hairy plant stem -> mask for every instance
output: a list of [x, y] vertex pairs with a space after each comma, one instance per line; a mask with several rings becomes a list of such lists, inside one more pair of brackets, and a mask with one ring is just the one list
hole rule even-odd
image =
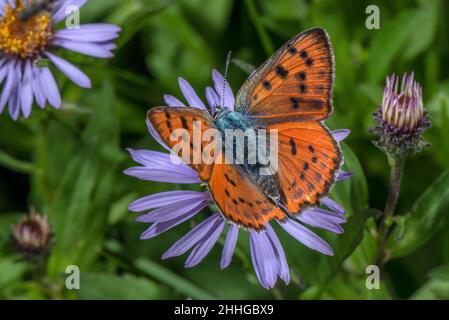
[[388, 259], [388, 256], [385, 251], [386, 243], [391, 232], [391, 218], [393, 217], [396, 207], [400, 191], [402, 175], [405, 163], [407, 156], [389, 156], [389, 162], [391, 170], [390, 183], [390, 188], [387, 200], [384, 211], [379, 224], [377, 241], [378, 245], [378, 250], [376, 264], [380, 267], [384, 265]]

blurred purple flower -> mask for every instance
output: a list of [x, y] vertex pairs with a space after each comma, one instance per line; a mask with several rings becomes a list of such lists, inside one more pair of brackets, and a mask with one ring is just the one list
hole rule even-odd
[[[136, 212], [152, 210], [139, 217], [135, 221], [153, 224], [141, 235], [141, 239], [148, 239], [156, 236], [195, 216], [202, 210], [213, 203], [208, 191], [201, 192], [187, 190], [181, 191], [177, 190], [154, 194], [139, 199], [129, 204], [129, 210]], [[163, 259], [179, 256], [192, 249], [190, 254], [184, 266], [188, 268], [198, 265], [211, 250], [227, 224], [226, 236], [220, 265], [222, 269], [228, 267], [231, 261], [237, 241], [240, 228], [234, 224], [225, 220], [221, 212], [216, 212], [195, 227], [165, 252]], [[341, 225], [347, 221], [344, 217], [345, 210], [337, 203], [328, 197], [324, 197], [321, 204], [328, 209], [312, 208], [304, 210], [301, 214], [278, 223], [281, 227], [301, 243], [310, 248], [326, 255], [333, 255], [333, 251], [325, 241], [307, 228], [303, 224], [337, 233], [343, 233]], [[255, 272], [262, 286], [267, 289], [275, 287], [278, 275], [287, 285], [290, 280], [290, 274], [283, 248], [271, 225], [267, 224], [266, 229], [261, 231], [250, 230], [250, 251]], [[174, 164], [170, 161], [170, 154], [153, 151], [128, 149], [132, 159], [142, 165], [125, 170], [125, 174], [141, 179], [162, 182], [191, 184], [202, 182], [195, 171], [184, 163]], [[234, 94], [227, 84], [222, 103], [219, 98], [222, 94], [224, 79], [220, 73], [214, 70], [212, 76], [215, 88], [207, 87], [204, 93], [212, 114], [216, 107], [223, 104], [230, 109], [234, 109]], [[186, 80], [179, 78], [179, 85], [186, 101], [189, 106], [209, 111], [194, 90]], [[165, 95], [164, 100], [168, 106], [186, 106], [181, 101], [170, 95]], [[333, 132], [333, 136], [339, 142], [345, 139], [349, 134], [349, 130], [338, 130]], [[152, 127], [147, 120], [148, 129], [153, 138], [168, 150]], [[348, 179], [351, 175], [341, 170], [336, 180]]]
[[31, 113], [32, 106], [34, 99], [42, 109], [48, 103], [57, 109], [61, 106], [61, 96], [54, 77], [49, 67], [45, 66], [38, 66], [38, 62], [43, 59], [47, 59], [72, 81], [79, 86], [85, 88], [91, 88], [91, 81], [82, 71], [69, 62], [53, 53], [55, 49], [62, 48], [89, 56], [100, 58], [109, 58], [113, 56], [111, 50], [116, 49], [113, 40], [118, 37], [121, 28], [110, 24], [84, 24], [72, 29], [55, 30], [55, 26], [69, 16], [71, 11], [69, 9], [75, 6], [79, 8], [85, 4], [88, 0], [54, 0], [49, 4], [47, 9], [25, 18], [27, 10], [30, 4], [29, 0], [16, 1], [12, 0], [0, 0], [0, 113], [2, 113], [6, 105], [8, 105], [10, 115], [16, 121], [21, 113], [26, 119]]

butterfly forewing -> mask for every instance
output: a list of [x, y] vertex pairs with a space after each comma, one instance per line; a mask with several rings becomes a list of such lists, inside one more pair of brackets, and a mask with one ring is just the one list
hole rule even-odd
[[342, 159], [340, 150], [337, 144], [327, 129], [321, 124], [317, 122], [302, 122], [300, 123], [283, 123], [270, 125], [267, 129], [273, 129], [278, 130], [279, 139], [278, 156], [278, 169], [277, 176], [281, 190], [284, 196], [285, 205], [289, 212], [293, 213], [297, 213], [306, 207], [318, 204], [322, 197], [326, 195], [335, 181], [335, 177], [340, 166]]
[[332, 99], [334, 68], [334, 61], [332, 48], [327, 34], [323, 29], [315, 28], [302, 33], [292, 39], [277, 52], [260, 68], [249, 78], [237, 95], [237, 107], [239, 111], [247, 112], [255, 118], [262, 120], [266, 123], [289, 121], [293, 120], [298, 121], [323, 120], [332, 112]]
[[[199, 177], [203, 180], [209, 179], [213, 165], [212, 161], [204, 161], [202, 152], [207, 144], [215, 143], [217, 140], [203, 141], [202, 136], [204, 132], [209, 129], [216, 129], [212, 119], [207, 113], [195, 108], [185, 107], [158, 107], [151, 109], [148, 113], [148, 118], [152, 125], [159, 135], [165, 144], [171, 148], [177, 147], [176, 154], [180, 156], [185, 163], [189, 165], [198, 172]], [[209, 149], [213, 151], [214, 147], [209, 145]], [[187, 152], [181, 152], [187, 150]]]

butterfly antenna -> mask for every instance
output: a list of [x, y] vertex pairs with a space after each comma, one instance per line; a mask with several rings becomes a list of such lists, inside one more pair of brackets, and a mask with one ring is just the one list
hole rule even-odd
[[221, 106], [225, 107], [224, 106], [224, 100], [225, 92], [227, 84], [227, 76], [230, 63], [232, 54], [232, 51], [229, 51], [227, 55], [225, 70], [224, 76], [224, 80], [222, 93], [221, 100]]

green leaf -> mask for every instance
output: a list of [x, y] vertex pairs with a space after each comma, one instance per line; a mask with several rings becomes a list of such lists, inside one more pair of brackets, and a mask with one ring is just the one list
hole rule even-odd
[[[304, 247], [298, 247], [295, 243], [295, 253], [289, 252], [287, 256], [299, 260], [294, 262], [298, 268], [300, 275], [308, 285], [318, 285], [322, 290], [326, 285], [339, 271], [343, 263], [354, 251], [363, 239], [364, 228], [366, 220], [372, 215], [368, 209], [359, 213], [355, 214], [348, 218], [348, 222], [343, 225], [344, 229], [344, 234], [329, 236], [327, 232], [325, 235], [334, 252], [334, 256], [325, 256], [321, 254]], [[287, 249], [291, 250], [290, 245]]]
[[253, 65], [245, 61], [238, 59], [233, 58], [232, 60], [231, 58], [231, 62], [234, 64], [244, 72], [248, 75], [249, 75], [256, 70], [256, 67]]
[[411, 212], [407, 214], [405, 218], [404, 233], [403, 238], [399, 240], [391, 239], [387, 246], [391, 251], [393, 257], [402, 257], [412, 252], [417, 249], [429, 240], [436, 232], [444, 214], [446, 214], [449, 208], [449, 172], [445, 172], [433, 183], [415, 203], [412, 208]]
[[270, 56], [274, 51], [274, 47], [270, 37], [264, 25], [260, 15], [257, 12], [255, 4], [253, 0], [245, 0], [245, 3], [248, 14], [255, 28], [264, 49], [267, 56]]
[[135, 261], [135, 266], [145, 274], [159, 280], [160, 281], [180, 292], [193, 299], [205, 300], [212, 299], [216, 299], [213, 295], [204, 290], [200, 288], [196, 285], [159, 265], [148, 259], [142, 258]]
[[351, 197], [352, 207], [355, 212], [360, 212], [368, 207], [368, 186], [364, 171], [356, 155], [346, 143], [342, 143], [341, 147], [344, 155], [345, 165], [345, 169], [353, 173], [353, 175], [350, 180], [351, 184]]
[[[75, 264], [84, 269], [93, 262], [100, 251], [101, 246], [114, 193], [116, 175], [119, 174], [116, 169], [118, 146], [118, 135], [119, 129], [116, 108], [115, 95], [111, 83], [105, 82], [101, 91], [90, 96], [93, 101], [101, 101], [94, 110], [94, 114], [87, 125], [82, 136], [82, 140], [76, 154], [66, 159], [58, 159], [67, 164], [62, 174], [59, 172], [60, 178], [54, 190], [54, 196], [49, 206], [49, 216], [55, 232], [55, 245], [49, 259], [48, 270], [50, 275], [56, 276], [65, 270], [66, 265]], [[57, 169], [49, 166], [50, 174], [56, 174], [51, 171]], [[82, 236], [79, 235], [82, 229]]]
[[16, 259], [8, 257], [9, 258], [0, 258], [0, 290], [15, 281], [18, 281], [26, 270], [26, 264], [21, 262], [16, 261]]
[[442, 265], [439, 267], [433, 270], [429, 275], [431, 278], [438, 279], [442, 280], [449, 281], [449, 263]]
[[80, 284], [79, 297], [82, 299], [96, 299], [103, 300], [107, 299], [120, 300], [147, 300], [159, 298], [161, 297], [160, 289], [152, 282], [142, 277], [138, 277], [128, 274], [123, 276], [108, 274], [83, 272], [80, 277], [81, 281]]
[[387, 75], [388, 69], [395, 59], [411, 60], [424, 51], [432, 44], [436, 31], [439, 2], [438, 0], [423, 2], [420, 8], [403, 11], [387, 23], [378, 31], [373, 40], [370, 50], [371, 59], [368, 68], [368, 72], [369, 76], [372, 81], [378, 81]]
[[413, 16], [413, 21], [415, 25], [420, 27], [414, 27], [403, 53], [403, 58], [407, 60], [413, 59], [428, 48], [433, 43], [437, 29], [439, 9], [440, 7], [438, 0], [423, 1], [423, 4]]
[[430, 300], [444, 299], [445, 300], [449, 299], [449, 264], [445, 264], [430, 272], [429, 276], [429, 280], [423, 285], [412, 295], [411, 299]]
[[427, 282], [416, 291], [411, 297], [411, 299], [418, 300], [445, 300], [449, 299], [449, 281], [442, 281], [438, 279], [432, 279]]
[[36, 171], [36, 167], [31, 163], [26, 162], [15, 158], [4, 151], [0, 149], [0, 165], [12, 170], [19, 172], [26, 173], [32, 173]]

